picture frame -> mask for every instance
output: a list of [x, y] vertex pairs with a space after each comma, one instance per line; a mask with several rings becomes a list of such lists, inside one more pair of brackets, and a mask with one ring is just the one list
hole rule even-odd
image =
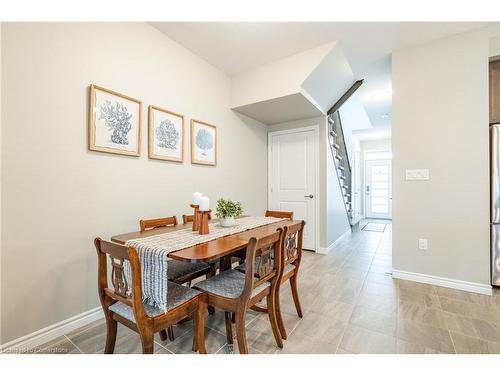
[[141, 101], [115, 91], [91, 84], [89, 91], [90, 98], [89, 103], [88, 136], [88, 150], [116, 154], [140, 157], [141, 139], [142, 105]]
[[148, 150], [149, 158], [168, 161], [180, 162], [184, 162], [184, 145], [185, 141], [184, 116], [157, 106], [150, 105], [148, 109]]
[[191, 164], [197, 164], [215, 166], [217, 165], [217, 128], [216, 126], [199, 120], [191, 119], [190, 145], [191, 147]]

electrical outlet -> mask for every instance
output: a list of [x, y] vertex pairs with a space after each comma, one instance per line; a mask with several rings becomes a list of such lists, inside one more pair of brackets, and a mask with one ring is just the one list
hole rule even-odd
[[418, 249], [422, 251], [428, 250], [428, 240], [426, 239], [419, 239], [418, 242]]

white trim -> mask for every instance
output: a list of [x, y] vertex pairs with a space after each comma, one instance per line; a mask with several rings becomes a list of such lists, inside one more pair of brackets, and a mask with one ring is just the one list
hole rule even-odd
[[491, 285], [453, 279], [436, 276], [422, 274], [405, 271], [397, 270], [393, 269], [392, 274], [393, 278], [406, 280], [428, 284], [449, 288], [454, 289], [488, 295], [492, 295], [492, 289]]
[[314, 139], [316, 151], [315, 154], [315, 190], [314, 194], [315, 198], [315, 219], [316, 223], [315, 244], [314, 252], [319, 252], [320, 248], [319, 246], [320, 236], [320, 205], [319, 174], [320, 149], [319, 138], [319, 125], [312, 125], [298, 128], [276, 131], [269, 131], [268, 134], [268, 202], [267, 206], [271, 210], [271, 197], [272, 175], [272, 144], [271, 140], [273, 136], [278, 135], [290, 134], [295, 133], [313, 130], [314, 132]]
[[10, 350], [18, 348], [18, 349], [29, 350], [75, 330], [100, 319], [104, 317], [102, 307], [97, 307], [54, 324], [6, 343], [0, 346], [0, 351]]
[[350, 229], [349, 229], [339, 237], [331, 244], [326, 248], [320, 247], [319, 246], [319, 250], [316, 252], [319, 254], [327, 254], [345, 237], [350, 234], [351, 234], [352, 230]]

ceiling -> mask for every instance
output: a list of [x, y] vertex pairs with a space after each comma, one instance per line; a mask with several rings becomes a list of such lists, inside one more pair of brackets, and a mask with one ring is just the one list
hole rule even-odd
[[393, 51], [488, 25], [488, 23], [472, 22], [378, 22], [281, 22], [263, 23], [207, 22], [156, 22], [151, 25], [230, 76], [243, 72], [261, 65], [266, 64], [332, 41], [339, 41], [357, 79], [366, 79], [359, 91], [360, 98], [374, 127], [389, 127], [391, 119], [391, 61], [390, 56]]

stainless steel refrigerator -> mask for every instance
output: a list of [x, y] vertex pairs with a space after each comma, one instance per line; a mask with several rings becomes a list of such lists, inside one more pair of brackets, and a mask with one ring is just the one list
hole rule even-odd
[[490, 127], [490, 163], [491, 185], [490, 189], [491, 195], [491, 244], [491, 281], [492, 285], [500, 286], [500, 123], [498, 124], [492, 124]]

